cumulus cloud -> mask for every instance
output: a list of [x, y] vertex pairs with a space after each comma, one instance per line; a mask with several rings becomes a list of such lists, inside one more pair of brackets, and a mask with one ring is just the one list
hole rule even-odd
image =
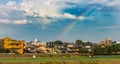
[[7, 19], [0, 19], [0, 22], [3, 23], [9, 23], [11, 22]]
[[[27, 24], [28, 22], [26, 19], [20, 20], [16, 20], [12, 21], [7, 19], [0, 19], [0, 23], [4, 23], [11, 24]], [[30, 23], [31, 22], [29, 22], [29, 23]]]
[[16, 8], [16, 2], [12, 1], [8, 1], [10, 2], [6, 3], [6, 6], [12, 8]]
[[22, 20], [17, 20], [12, 23], [16, 24], [27, 24], [28, 23], [26, 19]]
[[64, 9], [70, 7], [76, 6], [77, 3], [77, 5], [86, 4], [103, 4], [109, 6], [113, 6], [120, 5], [118, 2], [120, 1], [116, 0], [92, 0], [88, 1], [88, 0], [87, 1], [83, 0], [22, 0], [22, 2], [17, 3], [13, 0], [14, 1], [8, 1], [8, 3], [0, 5], [0, 12], [3, 12], [1, 13], [0, 14], [0, 22], [2, 23], [6, 23], [21, 24], [26, 24], [30, 22], [27, 20], [27, 16], [30, 16], [34, 18], [35, 20], [36, 18], [37, 17], [42, 18], [36, 21], [33, 22], [39, 22], [43, 24], [48, 24], [55, 21], [51, 20], [51, 19], [64, 18], [72, 19], [76, 19], [80, 20], [89, 19], [88, 17], [80, 16], [78, 17], [69, 13], [67, 13], [63, 12]]
[[[20, 2], [20, 8], [25, 11], [26, 11], [26, 15], [34, 17], [37, 17], [42, 18], [39, 22], [44, 24], [48, 24], [55, 21], [51, 21], [51, 19], [61, 18], [74, 19], [82, 19], [80, 17], [76, 17], [76, 16], [69, 13], [60, 12], [65, 8], [68, 7], [70, 7], [70, 5], [67, 5], [66, 2], [69, 2], [71, 1], [66, 0], [67, 1], [61, 0], [63, 1], [59, 0], [55, 1], [56, 0], [29, 0], [29, 3], [28, 0], [24, 0], [21, 4]], [[73, 1], [73, 0], [70, 2], [72, 2], [76, 3], [79, 1]], [[42, 4], [39, 4], [40, 3]]]
[[16, 24], [26, 24], [30, 21], [27, 21], [25, 17], [26, 17], [25, 14], [25, 12], [24, 11], [19, 9], [17, 6], [16, 2], [12, 1], [9, 1], [9, 2], [3, 5], [0, 5], [0, 12], [3, 12], [1, 13], [0, 14], [0, 22], [3, 23]]
[[66, 13], [62, 16], [65, 18], [69, 18], [74, 19], [77, 17], [68, 13]]

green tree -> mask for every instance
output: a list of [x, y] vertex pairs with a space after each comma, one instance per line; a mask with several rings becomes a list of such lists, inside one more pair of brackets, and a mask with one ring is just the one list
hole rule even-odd
[[102, 45], [97, 45], [92, 48], [92, 50], [93, 54], [97, 55], [106, 54], [117, 54], [117, 52], [120, 52], [120, 44], [115, 44], [117, 45], [110, 45], [106, 46]]
[[106, 46], [107, 52], [106, 50], [106, 54], [110, 55], [111, 53], [112, 55], [113, 49], [111, 44], [110, 46]]
[[91, 46], [92, 44], [92, 43], [88, 41], [88, 42], [85, 43], [85, 45]]
[[106, 54], [107, 49], [106, 48], [104, 45], [97, 45], [93, 47], [92, 50], [93, 54], [98, 55], [102, 55]]
[[75, 44], [76, 43], [78, 45], [83, 45], [83, 41], [81, 40], [76, 40]]
[[112, 45], [112, 49], [115, 54], [117, 54], [118, 51], [119, 53], [120, 49], [120, 45], [118, 44], [114, 45]]
[[116, 45], [118, 48], [118, 52], [120, 52], [120, 44], [116, 44]]
[[63, 44], [62, 41], [58, 40], [57, 40], [52, 43], [55, 45], [62, 45]]
[[60, 52], [62, 49], [62, 43], [63, 45], [62, 41], [58, 40], [57, 40], [53, 42], [54, 48], [55, 51]]
[[85, 49], [81, 47], [82, 48], [79, 48], [78, 52], [81, 53], [87, 53], [89, 52]]

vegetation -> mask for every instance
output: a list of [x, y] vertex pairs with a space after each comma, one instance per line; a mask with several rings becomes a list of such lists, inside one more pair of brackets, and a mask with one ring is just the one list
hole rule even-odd
[[83, 41], [81, 40], [76, 40], [75, 44], [76, 43], [78, 45], [83, 45]]
[[107, 56], [95, 56], [91, 58], [90, 58], [87, 56], [78, 56], [64, 57], [65, 56], [61, 57], [54, 57], [56, 56], [50, 57], [37, 57], [36, 55], [36, 58], [32, 58], [32, 56], [30, 57], [8, 57], [0, 58], [0, 63], [4, 64], [2, 63], [8, 64], [6, 63], [11, 64], [9, 63], [13, 64], [11, 63], [18, 64], [111, 64], [111, 61], [113, 63], [120, 64], [119, 58], [120, 60], [120, 55], [109, 55]]
[[85, 49], [81, 47], [82, 48], [79, 48], [78, 52], [81, 53], [87, 53], [89, 52]]
[[92, 43], [88, 41], [88, 42], [85, 43], [85, 45], [92, 46]]
[[109, 46], [101, 45], [97, 45], [92, 48], [92, 50], [93, 54], [98, 55], [106, 55], [110, 54], [108, 55], [113, 54], [118, 54], [120, 51], [120, 44], [115, 44], [117, 45], [107, 45]]
[[62, 45], [62, 41], [58, 40], [57, 40], [52, 43], [55, 45]]

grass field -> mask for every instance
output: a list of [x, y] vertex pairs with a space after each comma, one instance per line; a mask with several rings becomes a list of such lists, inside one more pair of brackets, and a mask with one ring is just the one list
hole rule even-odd
[[3, 63], [7, 64], [5, 63], [11, 64], [9, 63], [13, 64], [11, 63], [16, 64], [120, 64], [120, 55], [109, 55], [107, 56], [95, 56], [91, 58], [90, 58], [86, 56], [72, 57], [38, 57], [34, 58], [30, 57], [14, 57], [16, 58], [12, 57], [8, 57], [0, 58], [0, 63], [1, 63], [5, 64]]
[[32, 58], [20, 58], [22, 57], [18, 58], [0, 58], [0, 62], [42, 62], [53, 61], [57, 62], [66, 61], [95, 61], [108, 60], [120, 60], [120, 56], [96, 56], [91, 58], [87, 57], [48, 57], [34, 58], [30, 57]]

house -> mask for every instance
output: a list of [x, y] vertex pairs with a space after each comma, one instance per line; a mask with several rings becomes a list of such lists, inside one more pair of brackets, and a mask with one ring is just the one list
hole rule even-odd
[[77, 49], [74, 43], [68, 43], [67, 46], [67, 52], [70, 53], [75, 53]]
[[40, 46], [41, 45], [46, 46], [46, 42], [36, 41], [37, 42], [32, 42], [29, 44], [36, 46]]
[[37, 48], [36, 48], [38, 53], [51, 53], [52, 48], [51, 50], [51, 48], [47, 48], [46, 46], [40, 45], [42, 46], [37, 46]]

